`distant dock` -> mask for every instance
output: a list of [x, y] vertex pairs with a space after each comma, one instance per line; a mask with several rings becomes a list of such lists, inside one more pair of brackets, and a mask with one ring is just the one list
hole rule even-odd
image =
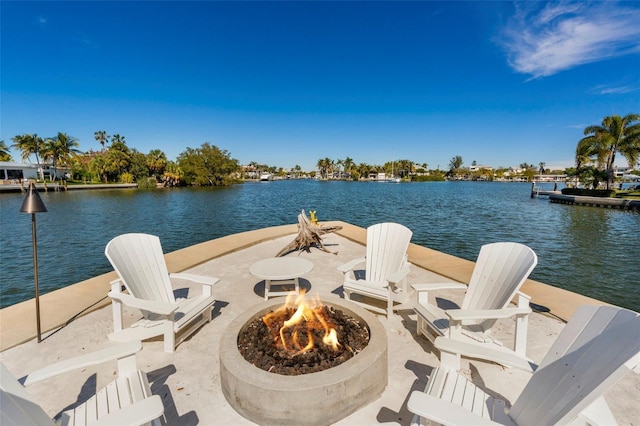
[[[54, 191], [81, 190], [115, 189], [133, 189], [137, 188], [137, 184], [133, 183], [129, 184], [90, 184], [68, 185], [64, 185], [54, 182], [52, 183], [36, 183], [36, 188], [41, 192]], [[28, 188], [27, 184], [23, 185], [19, 184], [0, 184], [0, 193], [17, 192], [24, 192]]]
[[535, 182], [532, 183], [531, 192], [531, 198], [535, 198], [539, 196], [548, 196], [556, 194], [561, 194], [561, 191], [557, 190], [557, 183], [554, 184], [554, 186], [553, 190], [543, 190], [539, 187], [535, 185]]
[[640, 211], [640, 200], [634, 200], [615, 198], [594, 197], [586, 196], [578, 196], [558, 194], [549, 195], [550, 202], [555, 203], [575, 205], [595, 207], [600, 207], [616, 209]]
[[561, 191], [546, 190], [542, 190], [536, 189], [538, 190], [532, 190], [531, 194], [531, 198], [534, 198], [540, 196], [542, 196], [561, 195]]

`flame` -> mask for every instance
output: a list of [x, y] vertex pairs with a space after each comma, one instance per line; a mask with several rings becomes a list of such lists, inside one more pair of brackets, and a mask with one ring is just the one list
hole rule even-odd
[[[285, 304], [273, 312], [266, 314], [263, 318], [264, 323], [274, 335], [274, 343], [294, 356], [304, 353], [313, 349], [316, 344], [313, 337], [314, 330], [325, 330], [322, 339], [322, 344], [329, 346], [334, 350], [338, 350], [340, 345], [334, 325], [328, 317], [325, 306], [320, 301], [318, 296], [314, 302], [308, 302], [304, 293], [296, 296], [294, 292], [286, 297]], [[284, 318], [294, 309], [296, 310], [288, 319]], [[282, 326], [278, 325], [282, 322]]]

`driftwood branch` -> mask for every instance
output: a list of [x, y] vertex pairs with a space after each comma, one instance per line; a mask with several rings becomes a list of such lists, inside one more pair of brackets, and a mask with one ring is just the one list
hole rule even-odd
[[343, 226], [334, 226], [314, 225], [308, 219], [304, 210], [302, 210], [301, 214], [298, 215], [298, 234], [295, 239], [280, 251], [276, 256], [277, 257], [283, 256], [295, 250], [300, 251], [304, 250], [308, 252], [310, 251], [310, 247], [314, 246], [323, 251], [333, 254], [337, 254], [337, 252], [332, 252], [326, 249], [321, 241], [322, 235], [340, 230]]

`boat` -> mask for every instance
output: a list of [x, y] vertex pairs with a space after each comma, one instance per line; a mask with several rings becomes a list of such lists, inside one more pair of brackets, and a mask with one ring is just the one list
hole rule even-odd
[[393, 171], [393, 164], [392, 167], [392, 172], [389, 177], [387, 177], [385, 181], [391, 183], [399, 183], [401, 182], [401, 178], [396, 176], [395, 175]]
[[260, 181], [268, 181], [272, 180], [272, 174], [267, 172], [263, 173], [262, 173], [259, 178]]
[[392, 160], [392, 168], [390, 176], [386, 179], [386, 182], [395, 183], [400, 183], [402, 178], [395, 176], [394, 172], [395, 160]]
[[[274, 254], [296, 236], [297, 224], [289, 224], [239, 233], [206, 242], [165, 254], [167, 265], [184, 271], [218, 277], [222, 280], [212, 288], [215, 297], [214, 318], [181, 344], [173, 355], [164, 352], [162, 339], [144, 340], [143, 350], [136, 355], [138, 364], [149, 376], [153, 393], [162, 391], [167, 424], [253, 424], [232, 408], [223, 394], [220, 373], [220, 342], [224, 332], [240, 314], [263, 301], [264, 286], [259, 279], [249, 279], [249, 265]], [[107, 337], [112, 328], [112, 309], [106, 296], [114, 273], [110, 272], [39, 297], [43, 310], [43, 343], [34, 342], [33, 300], [0, 309], [2, 363], [15, 375], [20, 377], [59, 359], [69, 358], [76, 353], [87, 353], [113, 345]], [[407, 309], [403, 314], [379, 321], [386, 331], [390, 356], [387, 375], [389, 383], [381, 395], [339, 421], [334, 425], [375, 424], [389, 420], [399, 424], [409, 424], [412, 416], [405, 407], [411, 391], [425, 386], [427, 376], [440, 362], [426, 339], [415, 337], [415, 324], [411, 310]], [[337, 254], [329, 254], [316, 249], [296, 254], [313, 262], [315, 267], [303, 277], [299, 285], [310, 293], [340, 299], [333, 291], [341, 285], [336, 279], [336, 264], [362, 256], [366, 242], [365, 229], [348, 223], [333, 221], [326, 224], [343, 226], [343, 230], [323, 236], [324, 243], [336, 248]], [[83, 383], [95, 384], [112, 378], [114, 368], [97, 366], [77, 371], [29, 386], [26, 391], [49, 413], [55, 413], [77, 398]], [[438, 282], [443, 279], [464, 281], [469, 275], [468, 261], [447, 255], [447, 262], [432, 262], [433, 250], [412, 244], [411, 260], [412, 282]], [[487, 388], [514, 402], [531, 374], [514, 369], [506, 370], [497, 364], [463, 358], [464, 368], [472, 368]], [[633, 403], [635, 391], [640, 385], [640, 376], [630, 371], [607, 392], [607, 402], [620, 424], [630, 424], [640, 416], [640, 406]], [[552, 313], [566, 320], [577, 304], [601, 302], [531, 281], [527, 284], [536, 288], [534, 301], [549, 308]], [[528, 355], [538, 363], [565, 323], [552, 316], [534, 311], [529, 327], [529, 339], [537, 343], [529, 346]], [[437, 295], [460, 303], [463, 292], [444, 290]], [[504, 320], [506, 333], [513, 321]]]

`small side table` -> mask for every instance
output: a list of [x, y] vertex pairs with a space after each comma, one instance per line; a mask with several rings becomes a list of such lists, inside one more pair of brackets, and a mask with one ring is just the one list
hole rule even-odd
[[313, 269], [313, 263], [307, 259], [297, 258], [278, 257], [265, 259], [259, 261], [250, 266], [249, 270], [252, 275], [258, 278], [265, 280], [265, 289], [264, 296], [266, 301], [271, 296], [288, 294], [291, 291], [271, 291], [271, 284], [280, 286], [294, 283], [296, 295], [300, 293], [299, 288], [299, 277]]

